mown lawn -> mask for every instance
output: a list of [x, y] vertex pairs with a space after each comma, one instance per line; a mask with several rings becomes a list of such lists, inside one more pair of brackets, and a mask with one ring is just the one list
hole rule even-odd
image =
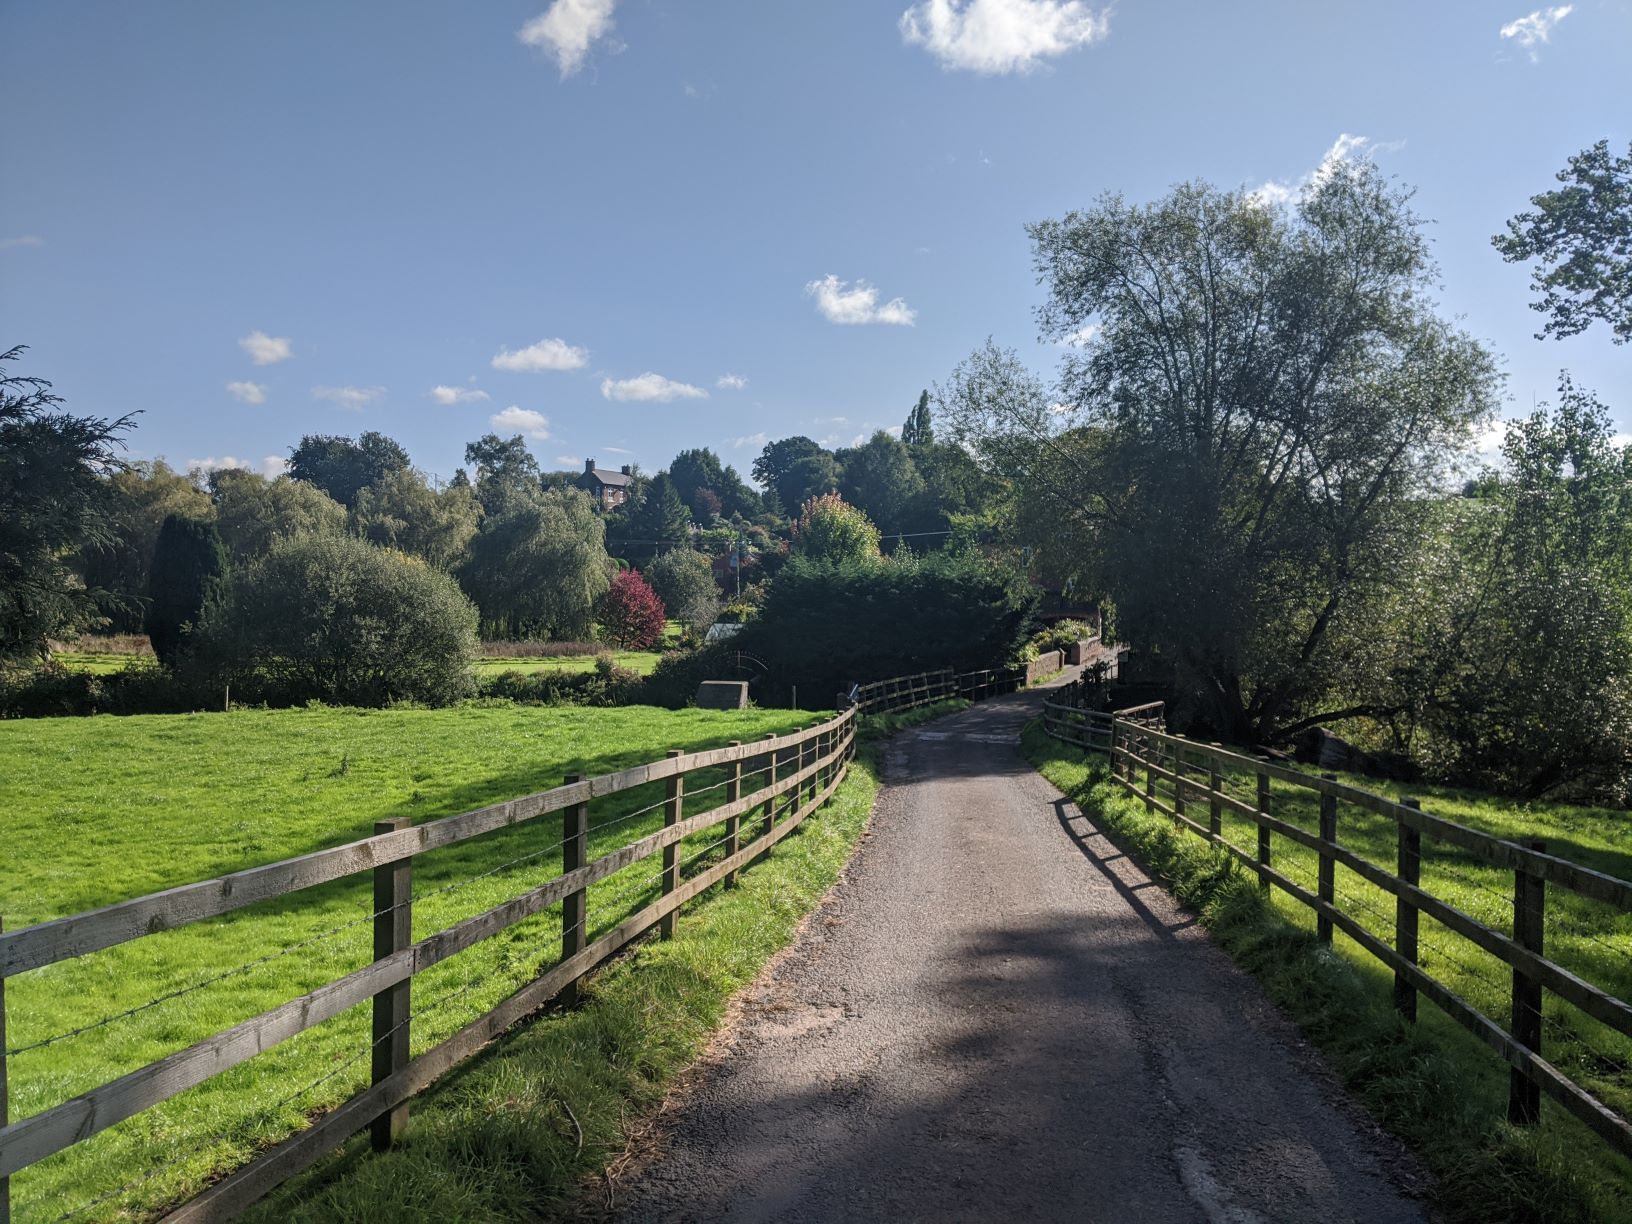
[[[1442, 1179], [1437, 1204], [1449, 1220], [1632, 1220], [1632, 1165], [1550, 1101], [1544, 1101], [1542, 1127], [1524, 1130], [1506, 1125], [1507, 1065], [1423, 998], [1415, 1029], [1397, 1018], [1390, 1003], [1393, 974], [1339, 931], [1331, 954], [1314, 941], [1314, 913], [1276, 889], [1264, 903], [1255, 879], [1162, 813], [1152, 813], [1109, 778], [1097, 753], [1092, 762], [1033, 727], [1023, 741], [1032, 763], [1167, 881], [1181, 901], [1198, 909], [1226, 947], [1264, 980], [1272, 995], [1305, 1027], [1380, 1120], [1413, 1145]], [[1350, 784], [1396, 798], [1415, 796], [1433, 814], [1513, 840], [1541, 838], [1554, 853], [1623, 878], [1632, 878], [1632, 817], [1623, 812], [1503, 800], [1471, 791], [1344, 776]], [[1548, 885], [1546, 942], [1549, 957], [1620, 998], [1632, 998], [1632, 916]], [[1632, 1114], [1632, 1041], [1547, 994], [1543, 1040], [1547, 1059], [1624, 1114]], [[1419, 961], [1434, 976], [1505, 1028], [1510, 1009], [1511, 969], [1425, 915], [1421, 917]], [[1513, 875], [1427, 837], [1423, 839], [1422, 887], [1497, 930], [1512, 934]], [[1393, 943], [1394, 898], [1339, 865], [1334, 879], [1338, 905], [1384, 941]], [[1394, 822], [1339, 804], [1338, 840], [1371, 861], [1394, 870], [1397, 837]], [[1318, 797], [1277, 781], [1272, 784], [1272, 814], [1311, 832], [1318, 830]], [[1271, 865], [1313, 893], [1316, 889], [1316, 853], [1276, 836]], [[1225, 809], [1221, 832], [1234, 844], [1254, 852], [1257, 826]], [[1248, 772], [1224, 776], [1225, 791], [1249, 803], [1255, 798], [1255, 776]], [[1187, 814], [1205, 824], [1208, 805], [1191, 797]]]
[[[594, 670], [599, 655], [566, 655], [562, 656], [519, 656], [507, 657], [485, 656], [475, 660], [474, 668], [478, 676], [495, 674], [507, 671], [530, 673], [545, 671], [557, 671], [570, 673], [589, 672]], [[662, 655], [657, 651], [623, 651], [606, 651], [618, 666], [646, 676], [654, 670]]]
[[[518, 707], [494, 704], [433, 711], [286, 710], [197, 715], [39, 719], [0, 723], [0, 911], [9, 929], [368, 835], [379, 818], [407, 816], [419, 822], [560, 784], [566, 772], [603, 773], [660, 756], [669, 748], [698, 749], [811, 724], [813, 714]], [[8, 1045], [14, 1050], [156, 1000], [138, 1014], [14, 1056], [9, 1064], [12, 1119], [28, 1116], [356, 968], [371, 958], [371, 881], [364, 875], [16, 977], [7, 982]], [[174, 1099], [12, 1177], [14, 1220], [129, 1219], [176, 1200], [366, 1083], [369, 1009], [366, 1003]], [[559, 817], [548, 816], [415, 861], [414, 933], [417, 939], [534, 886], [561, 870]], [[558, 907], [462, 954], [414, 980], [414, 1050], [433, 1045], [510, 993], [559, 952]], [[598, 800], [590, 812], [592, 857], [661, 826], [661, 784]], [[591, 889], [591, 938], [655, 892], [657, 862], [644, 860]], [[720, 801], [716, 778], [696, 778], [697, 809]], [[689, 856], [714, 839], [705, 830], [682, 847]], [[173, 1000], [164, 996], [223, 974], [231, 975]]]

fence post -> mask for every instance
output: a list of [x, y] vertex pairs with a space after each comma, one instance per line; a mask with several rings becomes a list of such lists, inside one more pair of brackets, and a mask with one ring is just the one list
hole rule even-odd
[[[1271, 800], [1269, 774], [1260, 771], [1257, 775], [1257, 794], [1256, 807], [1259, 814], [1269, 815]], [[1261, 868], [1268, 868], [1271, 863], [1270, 829], [1260, 824], [1257, 828], [1257, 860]], [[1259, 876], [1261, 889], [1267, 894], [1270, 887], [1269, 877], [1261, 870]]]
[[[1514, 939], [1518, 945], [1540, 957], [1544, 952], [1545, 881], [1542, 876], [1532, 874], [1520, 865], [1515, 871], [1514, 914]], [[1542, 987], [1515, 966], [1512, 972], [1512, 1036], [1525, 1048], [1538, 1055], [1542, 1052]], [[1508, 1119], [1511, 1123], [1529, 1125], [1540, 1121], [1540, 1086], [1515, 1066], [1510, 1071]], [[1529, 840], [1525, 844], [1532, 850], [1545, 852], [1546, 842]]]
[[1174, 803], [1175, 825], [1181, 825], [1185, 814], [1185, 804], [1184, 785], [1185, 757], [1183, 745], [1173, 743], [1170, 747], [1170, 761], [1174, 778]]
[[[1419, 912], [1416, 905], [1403, 896], [1396, 896], [1396, 950], [1402, 958], [1414, 966], [1418, 960]], [[1397, 876], [1404, 882], [1413, 886], [1420, 884], [1421, 832], [1400, 822], [1397, 826]], [[1406, 976], [1396, 970], [1393, 992], [1394, 1006], [1407, 1021], [1415, 1022], [1417, 1018], [1417, 989]], [[1406, 798], [1401, 805], [1414, 810], [1421, 810], [1417, 799]]]
[[[684, 774], [676, 773], [666, 781], [666, 801], [664, 811], [664, 827], [668, 828], [681, 820], [684, 798]], [[661, 893], [666, 896], [676, 889], [679, 881], [678, 874], [679, 842], [672, 842], [663, 848]], [[660, 919], [660, 937], [665, 940], [672, 939], [676, 928], [676, 912], [671, 910]], [[671, 759], [681, 756], [683, 751], [671, 748], [666, 755]]]
[[[411, 856], [376, 867], [373, 874], [373, 941], [376, 962], [412, 945], [411, 876]], [[408, 1064], [410, 1055], [411, 980], [407, 978], [373, 995], [372, 1009], [371, 1083], [378, 1083]], [[409, 1106], [405, 1101], [375, 1118], [370, 1127], [372, 1149], [377, 1152], [387, 1151], [407, 1128]], [[376, 821], [373, 832], [377, 835], [411, 827], [411, 818], [401, 817]]]
[[[763, 834], [768, 834], [774, 830], [777, 796], [773, 794], [766, 799], [763, 809]], [[767, 786], [773, 789], [778, 779], [779, 753], [773, 748], [767, 755]], [[768, 733], [763, 737], [768, 740], [776, 738], [775, 733]], [[768, 848], [761, 857], [768, 856]]]
[[1155, 761], [1159, 751], [1155, 741], [1146, 736], [1142, 744], [1146, 769], [1144, 796], [1147, 813], [1153, 813], [1155, 809]]
[[[569, 805], [562, 809], [563, 874], [582, 868], [587, 860], [588, 801]], [[562, 905], [562, 961], [568, 960], [584, 948], [586, 939], [587, 889], [582, 887], [565, 895]], [[561, 990], [560, 1001], [567, 1006], [576, 1004], [578, 996], [578, 981], [576, 977]], [[574, 773], [565, 776], [564, 783], [570, 785], [585, 781], [584, 775]]]
[[[1221, 815], [1221, 798], [1223, 781], [1216, 757], [1209, 757], [1209, 831], [1215, 837], [1221, 837], [1222, 830]], [[1214, 742], [1210, 747], [1217, 749], [1222, 746]]]
[[[9, 1096], [8, 1063], [5, 1051], [7, 1047], [5, 981], [4, 975], [0, 975], [0, 1129], [9, 1124]], [[10, 1224], [11, 1214], [10, 1208], [9, 1177], [0, 1177], [0, 1224]], [[0, 916], [0, 934], [4, 931], [4, 919]]]
[[[1329, 905], [1335, 905], [1335, 860], [1331, 851], [1337, 840], [1337, 802], [1334, 796], [1322, 790], [1319, 811], [1319, 834], [1322, 844], [1319, 851], [1318, 870], [1318, 897]], [[1333, 924], [1330, 918], [1324, 914], [1317, 914], [1317, 939], [1328, 945], [1332, 942]], [[1336, 774], [1322, 774], [1323, 781], [1337, 782]]]
[[[732, 773], [725, 786], [725, 804], [734, 804], [741, 799], [743, 771], [743, 761], [740, 757], [732, 763]], [[735, 855], [739, 848], [739, 815], [733, 814], [725, 821], [725, 856], [729, 858]], [[737, 871], [733, 869], [724, 876], [724, 886], [727, 890], [737, 886]], [[741, 741], [729, 741], [730, 748], [742, 747]]]

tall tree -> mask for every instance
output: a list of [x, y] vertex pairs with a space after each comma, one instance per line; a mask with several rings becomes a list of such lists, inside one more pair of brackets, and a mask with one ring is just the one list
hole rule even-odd
[[902, 430], [901, 440], [906, 446], [914, 448], [934, 443], [929, 392], [926, 388], [921, 394], [913, 409], [909, 413]]
[[1617, 345], [1632, 340], [1632, 145], [1625, 157], [1612, 156], [1607, 139], [1570, 158], [1567, 168], [1555, 175], [1563, 187], [1531, 198], [1536, 211], [1521, 213], [1508, 222], [1508, 232], [1491, 240], [1507, 262], [1536, 261], [1531, 284], [1539, 298], [1531, 303], [1532, 309], [1549, 315], [1541, 334], [1562, 337], [1578, 334], [1597, 320], [1608, 324]]
[[885, 535], [903, 532], [913, 527], [912, 517], [920, 508], [926, 485], [906, 444], [880, 429], [862, 446], [844, 452], [842, 490], [845, 499], [865, 512]]
[[208, 482], [218, 530], [232, 562], [245, 562], [266, 555], [276, 542], [306, 534], [337, 535], [345, 531], [346, 513], [342, 506], [316, 486], [284, 476], [269, 480], [254, 472], [237, 469], [221, 469], [209, 474]]
[[385, 476], [360, 491], [350, 519], [353, 530], [367, 540], [418, 556], [437, 568], [447, 570], [458, 564], [477, 529], [480, 511], [469, 484], [435, 489], [423, 473], [413, 469], [401, 469]]
[[943, 397], [963, 436], [1016, 485], [1038, 547], [1067, 551], [1092, 590], [1113, 599], [1124, 631], [1172, 665], [1201, 722], [1230, 739], [1271, 741], [1341, 712], [1328, 704], [1356, 623], [1391, 580], [1420, 525], [1416, 508], [1442, 485], [1449, 463], [1493, 409], [1499, 380], [1488, 352], [1435, 315], [1430, 295], [1436, 270], [1407, 195], [1364, 166], [1338, 166], [1286, 211], [1201, 184], [1183, 185], [1155, 204], [1135, 207], [1108, 195], [1092, 209], [1030, 226], [1036, 269], [1049, 294], [1038, 315], [1044, 336], [1060, 340], [1094, 322], [1102, 329], [1086, 347], [1070, 349], [1051, 395], [1014, 358], [989, 345], [958, 371]]
[[72, 554], [112, 544], [106, 479], [123, 467], [117, 451], [134, 418], [109, 419], [77, 416], [59, 409], [62, 402], [45, 379], [12, 373], [7, 367], [21, 358], [27, 346], [16, 346], [0, 354], [0, 663], [45, 655], [48, 638], [71, 634], [100, 620], [96, 597], [70, 568]]
[[723, 499], [724, 473], [720, 459], [710, 448], [685, 449], [676, 455], [669, 468], [669, 477], [682, 502], [689, 506], [693, 504], [697, 490], [707, 488]]
[[753, 476], [761, 485], [774, 492], [784, 508], [798, 507], [811, 497], [835, 491], [842, 476], [834, 456], [809, 437], [795, 436], [769, 443], [752, 465]]
[[162, 459], [138, 461], [110, 475], [106, 488], [111, 539], [80, 550], [79, 567], [87, 587], [104, 594], [103, 610], [114, 632], [141, 632], [149, 583], [149, 571], [160, 530], [167, 516], [175, 514], [192, 519], [210, 519], [215, 511], [208, 495], [186, 475], [170, 468]]
[[408, 453], [395, 441], [377, 431], [367, 431], [354, 442], [349, 436], [305, 435], [291, 453], [288, 474], [294, 479], [315, 485], [348, 509], [352, 507], [360, 490], [392, 472], [410, 467]]
[[459, 571], [460, 582], [479, 606], [484, 624], [500, 635], [514, 637], [539, 636], [582, 640], [590, 634], [596, 603], [608, 588], [614, 567], [604, 547], [605, 528], [588, 495], [578, 490], [536, 490], [511, 497], [500, 512], [485, 518]]
[[217, 596], [226, 570], [226, 556], [214, 524], [173, 514], [164, 520], [157, 540], [150, 569], [150, 587], [144, 627], [159, 661], [171, 667], [184, 655], [193, 631], [201, 624], [203, 614]]
[[686, 538], [689, 526], [689, 517], [687, 509], [668, 474], [660, 472], [646, 484], [640, 504], [628, 518], [627, 538], [645, 545], [680, 541]]
[[525, 493], [540, 487], [541, 474], [537, 461], [527, 449], [524, 438], [520, 434], [504, 439], [490, 433], [465, 446], [465, 462], [475, 469], [478, 499], [485, 513], [500, 513], [508, 496], [518, 491]]

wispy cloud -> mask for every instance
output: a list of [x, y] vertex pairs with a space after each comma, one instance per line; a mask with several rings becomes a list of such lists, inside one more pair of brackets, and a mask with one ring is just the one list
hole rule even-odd
[[1089, 323], [1067, 335], [1057, 342], [1060, 346], [1080, 348], [1085, 347], [1098, 337], [1102, 329], [1101, 325], [1094, 323]]
[[601, 385], [601, 395], [609, 400], [644, 402], [669, 402], [680, 398], [689, 399], [706, 398], [708, 394], [706, 390], [696, 386], [676, 381], [652, 372], [646, 372], [636, 377], [622, 380], [604, 379]]
[[386, 388], [379, 386], [358, 387], [357, 386], [318, 386], [312, 388], [312, 396], [317, 399], [330, 401], [348, 409], [361, 409], [370, 402], [385, 394]]
[[769, 435], [762, 431], [753, 434], [736, 437], [730, 442], [730, 446], [735, 449], [751, 448], [762, 449], [769, 441]]
[[257, 463], [247, 459], [226, 455], [227, 456], [190, 459], [185, 463], [188, 470], [206, 473], [226, 469], [256, 471], [268, 479], [272, 479], [284, 473], [288, 467], [288, 459], [275, 455], [267, 455]]
[[44, 240], [41, 236], [32, 234], [25, 234], [18, 236], [0, 239], [0, 251], [22, 248], [39, 247], [44, 245]]
[[593, 44], [611, 33], [616, 0], [555, 0], [546, 11], [525, 23], [516, 35], [526, 45], [543, 50], [555, 57], [563, 79], [577, 73], [582, 67]]
[[446, 385], [437, 385], [428, 393], [438, 405], [449, 406], [461, 403], [486, 402], [490, 397], [488, 393], [479, 389], [458, 387]]
[[988, 75], [1029, 72], [1047, 60], [1104, 39], [1109, 33], [1109, 8], [1097, 12], [1080, 0], [924, 0], [909, 7], [898, 20], [904, 42], [925, 48], [946, 70], [965, 70]]
[[519, 433], [535, 440], [546, 440], [551, 436], [548, 429], [548, 419], [541, 413], [514, 405], [490, 416], [489, 423], [495, 431], [503, 433]]
[[633, 455], [634, 451], [614, 446], [605, 446], [600, 448], [610, 453], [621, 455]]
[[235, 398], [243, 403], [259, 405], [265, 403], [268, 386], [250, 381], [234, 381], [226, 383], [226, 390]]
[[289, 359], [292, 355], [291, 340], [286, 337], [274, 337], [257, 329], [238, 341], [239, 346], [248, 354], [255, 365], [270, 365]]
[[730, 390], [741, 390], [747, 387], [749, 381], [746, 377], [731, 373], [722, 374], [715, 382], [716, 388]]
[[1248, 197], [1270, 207], [1280, 207], [1295, 202], [1306, 192], [1321, 186], [1341, 167], [1359, 160], [1370, 160], [1380, 153], [1395, 151], [1404, 147], [1404, 141], [1377, 142], [1366, 136], [1341, 133], [1314, 169], [1295, 180], [1271, 180], [1248, 192]]
[[1539, 48], [1549, 42], [1553, 29], [1573, 11], [1573, 4], [1540, 9], [1500, 27], [1499, 36], [1503, 39], [1510, 39], [1526, 50], [1533, 63], [1539, 59]]
[[831, 274], [806, 284], [804, 292], [815, 300], [818, 311], [832, 323], [848, 325], [865, 324], [887, 324], [913, 326], [917, 312], [909, 307], [899, 296], [879, 305], [879, 291], [864, 280], [857, 280], [853, 285]]
[[581, 368], [587, 364], [589, 357], [588, 349], [571, 345], [559, 338], [546, 338], [524, 348], [513, 351], [502, 347], [490, 362], [494, 369], [510, 372], [565, 371]]

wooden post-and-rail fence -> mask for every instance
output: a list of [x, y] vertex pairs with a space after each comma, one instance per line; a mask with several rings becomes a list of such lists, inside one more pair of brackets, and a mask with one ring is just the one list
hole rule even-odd
[[[1264, 889], [1276, 888], [1315, 912], [1317, 939], [1328, 944], [1338, 930], [1394, 972], [1393, 1003], [1404, 1019], [1415, 1022], [1420, 994], [1495, 1051], [1510, 1067], [1508, 1120], [1523, 1124], [1539, 1121], [1542, 1095], [1548, 1096], [1623, 1154], [1632, 1157], [1632, 1122], [1545, 1059], [1543, 1051], [1543, 996], [1547, 991], [1618, 1034], [1632, 1038], [1632, 1005], [1546, 956], [1544, 942], [1547, 886], [1560, 887], [1622, 912], [1632, 912], [1632, 883], [1549, 853], [1543, 842], [1502, 839], [1426, 813], [1417, 799], [1397, 802], [1342, 782], [1165, 732], [1162, 703], [1111, 712], [1082, 709], [1067, 701], [1045, 701], [1043, 726], [1050, 736], [1089, 752], [1105, 753], [1114, 780], [1151, 811], [1221, 849], [1257, 877]], [[1482, 1013], [1419, 963], [1419, 927], [1422, 914], [1511, 969], [1511, 1011], [1505, 1022]], [[1429, 891], [1421, 881], [1425, 839], [1457, 855], [1512, 872], [1512, 934], [1496, 929]], [[1394, 897], [1392, 943], [1381, 937], [1344, 909], [1335, 886], [1339, 866]], [[1392, 821], [1397, 833], [1393, 868], [1365, 859], [1341, 839], [1340, 804]], [[1272, 836], [1312, 850], [1318, 859], [1313, 892], [1274, 865]], [[1273, 814], [1272, 803], [1288, 790], [1318, 795], [1318, 825], [1315, 832]], [[1227, 810], [1256, 826], [1256, 846], [1238, 846], [1224, 835], [1221, 816]], [[1251, 803], [1225, 791], [1224, 777], [1255, 778], [1255, 794]], [[1203, 802], [1207, 807], [1207, 821], [1196, 819]]]
[[[854, 755], [858, 718], [867, 713], [904, 710], [960, 695], [978, 698], [1016, 688], [1013, 672], [942, 672], [886, 680], [858, 688], [861, 699], [808, 730], [697, 752], [671, 751], [665, 758], [595, 778], [574, 774], [550, 790], [416, 825], [404, 820], [381, 821], [369, 838], [14, 930], [0, 926], [0, 1224], [11, 1221], [10, 1176], [207, 1081], [363, 1002], [372, 1002], [369, 1086], [164, 1216], [169, 1222], [227, 1220], [360, 1130], [369, 1130], [375, 1149], [388, 1148], [406, 1128], [410, 1098], [546, 1003], [572, 1004], [580, 978], [655, 926], [669, 938], [684, 904], [718, 883], [730, 887], [833, 795]], [[373, 960], [289, 1001], [65, 1101], [21, 1118], [9, 1117], [9, 1058], [73, 1033], [14, 1050], [6, 1043], [6, 980], [62, 962], [364, 873], [373, 879]], [[560, 813], [562, 873], [534, 888], [435, 933], [412, 939], [414, 857], [551, 815]], [[554, 965], [440, 1044], [411, 1057], [413, 977], [559, 903], [562, 947]], [[593, 805], [606, 796], [663, 783], [662, 827], [593, 860], [588, 859]], [[591, 885], [653, 855], [663, 864], [656, 898], [590, 942], [586, 901]], [[718, 803], [704, 809], [688, 791], [686, 778], [701, 771], [725, 774]], [[683, 839], [720, 826], [724, 835], [690, 860], [679, 859]]]

